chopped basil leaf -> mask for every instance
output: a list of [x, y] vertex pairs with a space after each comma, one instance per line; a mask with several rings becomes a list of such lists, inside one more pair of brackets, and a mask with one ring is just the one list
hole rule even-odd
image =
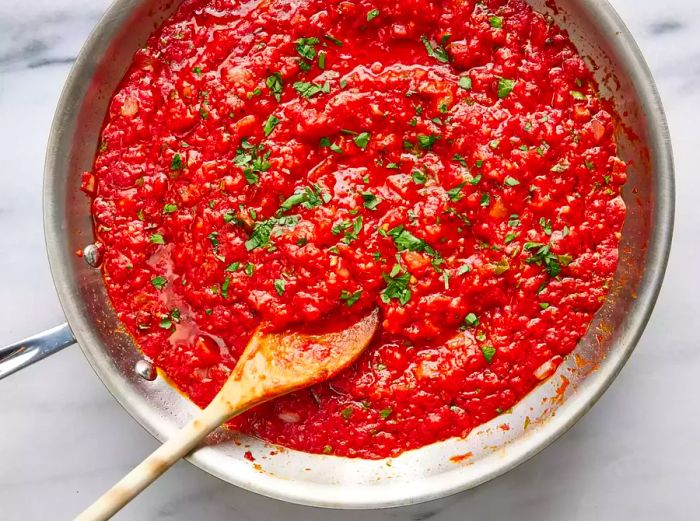
[[351, 293], [346, 290], [341, 290], [340, 300], [345, 302], [348, 307], [352, 306], [352, 305], [358, 301], [362, 293], [361, 289]]
[[[249, 240], [245, 242], [245, 246], [248, 251], [251, 251], [257, 248], [269, 246], [271, 236], [273, 231], [277, 227], [293, 228], [299, 221], [301, 217], [293, 215], [291, 216], [273, 217], [265, 221], [257, 222]], [[246, 273], [248, 269], [246, 266]]]
[[[254, 271], [255, 267], [252, 263], [247, 263], [244, 271], [248, 276], [252, 276]], [[247, 247], [247, 242], [246, 244], [246, 249]]]
[[461, 275], [470, 272], [472, 268], [471, 267], [469, 264], [464, 264], [456, 271], [457, 275]]
[[488, 207], [490, 203], [490, 197], [488, 193], [483, 193], [480, 200], [480, 205], [483, 207]]
[[361, 193], [363, 200], [364, 206], [370, 210], [375, 210], [382, 200], [374, 194], [370, 192], [363, 192]]
[[237, 271], [240, 267], [240, 262], [233, 262], [224, 270], [228, 272], [233, 272]]
[[181, 170], [183, 168], [183, 164], [182, 157], [178, 153], [174, 154], [171, 161], [170, 170], [173, 171]]
[[366, 17], [367, 21], [370, 21], [377, 17], [380, 13], [381, 12], [377, 9], [373, 9], [367, 13]]
[[509, 232], [506, 236], [504, 240], [505, 244], [509, 244], [511, 242], [519, 236], [519, 233], [515, 232]]
[[160, 234], [156, 233], [156, 234], [151, 235], [150, 240], [151, 243], [156, 244], [162, 245], [165, 244], [164, 237]]
[[459, 79], [458, 83], [459, 87], [460, 87], [465, 90], [471, 90], [472, 88], [472, 81], [470, 77], [468, 76], [461, 76]]
[[161, 276], [157, 276], [151, 279], [151, 283], [156, 289], [160, 290], [167, 284], [167, 280], [163, 277]]
[[278, 294], [278, 295], [282, 296], [284, 294], [285, 290], [286, 283], [284, 279], [276, 279], [273, 283], [275, 289]]
[[351, 407], [346, 407], [341, 411], [341, 415], [344, 419], [348, 419], [352, 416], [353, 410]]
[[411, 175], [413, 181], [417, 184], [425, 184], [427, 180], [427, 179], [426, 175], [422, 172], [415, 170]]
[[328, 34], [325, 34], [324, 37], [326, 39], [338, 46], [342, 46], [343, 44], [343, 42], [336, 38]]
[[573, 98], [577, 100], [587, 100], [587, 99], [586, 95], [585, 95], [579, 91], [573, 90], [571, 90], [570, 93]]
[[345, 220], [341, 220], [332, 227], [331, 231], [333, 235], [338, 235], [345, 230], [349, 228], [350, 228], [351, 224], [350, 222]]
[[498, 16], [492, 16], [489, 18], [489, 22], [492, 28], [502, 28], [503, 22], [503, 18]]
[[400, 225], [388, 230], [387, 235], [392, 238], [398, 250], [401, 251], [407, 250], [412, 251], [425, 251], [427, 245], [425, 241], [416, 237], [407, 230], [405, 230], [403, 225]]
[[458, 153], [455, 153], [452, 158], [455, 161], [464, 167], [468, 167], [466, 161], [462, 155]]
[[468, 175], [467, 182], [472, 185], [474, 185], [474, 186], [478, 184], [482, 178], [482, 174], [479, 174], [475, 176]]
[[539, 221], [540, 226], [542, 227], [545, 234], [549, 236], [551, 236], [552, 232], [552, 225], [551, 220], [547, 220], [546, 221], [544, 217], [541, 217]]
[[229, 277], [226, 277], [221, 287], [221, 293], [224, 298], [228, 298], [228, 290], [230, 283], [231, 282]]
[[266, 85], [272, 94], [275, 99], [279, 102], [281, 98], [281, 95], [283, 87], [283, 83], [281, 75], [279, 72], [276, 72], [267, 77], [266, 81]]
[[437, 138], [434, 134], [426, 135], [420, 134], [417, 136], [417, 140], [420, 147], [425, 150], [430, 150], [436, 142]]
[[326, 52], [324, 51], [320, 51], [318, 57], [318, 65], [320, 69], [325, 69], [326, 57]]
[[508, 96], [515, 86], [516, 80], [501, 78], [498, 83], [498, 97], [502, 99]]
[[270, 135], [276, 126], [280, 121], [280, 119], [273, 115], [270, 115], [264, 124], [263, 128], [264, 134], [266, 137]]
[[482, 345], [481, 348], [482, 354], [485, 360], [490, 364], [496, 352], [495, 348], [489, 345]]
[[335, 153], [340, 154], [344, 153], [343, 152], [343, 149], [339, 146], [336, 144], [334, 143], [330, 145], [329, 149]]
[[217, 247], [219, 244], [218, 236], [218, 232], [212, 232], [207, 236], [211, 243], [213, 247]]
[[298, 81], [293, 84], [293, 88], [303, 97], [308, 99], [322, 92], [326, 93], [330, 92], [330, 83], [327, 81], [321, 86], [311, 83]]
[[510, 176], [508, 176], [504, 179], [504, 183], [508, 186], [513, 187], [519, 185], [520, 183], [518, 180]]
[[357, 216], [353, 221], [352, 225], [352, 229], [349, 231], [345, 230], [345, 237], [341, 240], [347, 244], [358, 238], [359, 234], [362, 230], [363, 226], [363, 220], [362, 216]]
[[477, 316], [477, 315], [472, 312], [471, 312], [466, 315], [466, 316], [464, 320], [465, 324], [471, 327], [475, 327], [479, 325], [479, 320]]
[[445, 63], [449, 63], [449, 56], [444, 48], [438, 45], [433, 46], [429, 40], [425, 36], [421, 36], [421, 41], [422, 41], [429, 56], [434, 58], [440, 62]]
[[411, 295], [411, 291], [408, 287], [411, 277], [410, 273], [404, 273], [399, 275], [398, 272], [395, 273], [397, 265], [390, 274], [383, 273], [382, 275], [386, 283], [386, 287], [381, 294], [382, 301], [388, 304], [393, 299], [398, 299], [401, 305], [405, 305], [410, 301]]
[[302, 190], [298, 190], [284, 201], [280, 207], [278, 213], [286, 212], [296, 205], [301, 205], [307, 209], [311, 209], [320, 205], [330, 200], [330, 195], [322, 192], [320, 187], [314, 184], [313, 188], [306, 187]]
[[176, 204], [172, 204], [168, 203], [169, 204], [165, 204], [163, 210], [163, 214], [168, 214], [177, 211], [178, 207]]
[[466, 182], [464, 182], [451, 189], [446, 192], [448, 196], [451, 201], [455, 202], [459, 201], [462, 197], [461, 191], [466, 184]]
[[355, 143], [359, 148], [364, 149], [367, 147], [370, 137], [370, 134], [367, 132], [362, 132], [355, 137], [354, 140]]
[[256, 184], [259, 178], [258, 174], [262, 172], [266, 172], [271, 166], [268, 160], [271, 151], [264, 152], [264, 145], [260, 144], [256, 145], [251, 144], [247, 138], [243, 138], [241, 145], [237, 150], [236, 156], [234, 159], [234, 164], [243, 169], [244, 176], [249, 184]]
[[526, 259], [525, 262], [529, 264], [544, 265], [546, 272], [552, 277], [558, 276], [561, 271], [562, 265], [567, 266], [571, 261], [571, 257], [566, 255], [557, 255], [551, 252], [551, 244], [543, 245], [539, 243], [527, 242], [524, 246], [525, 250], [537, 249], [537, 252]]
[[542, 310], [546, 310], [551, 305], [545, 302], [540, 302], [539, 305]]
[[316, 55], [316, 51], [315, 47], [319, 42], [318, 38], [313, 37], [309, 38], [301, 38], [296, 41], [296, 49], [299, 55], [309, 60], [313, 60]]

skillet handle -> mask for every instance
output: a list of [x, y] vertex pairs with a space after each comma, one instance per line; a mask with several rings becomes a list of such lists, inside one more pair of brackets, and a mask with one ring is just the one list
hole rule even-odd
[[0, 380], [7, 376], [52, 354], [76, 342], [76, 340], [67, 324], [63, 324], [32, 336], [8, 346], [0, 347]]

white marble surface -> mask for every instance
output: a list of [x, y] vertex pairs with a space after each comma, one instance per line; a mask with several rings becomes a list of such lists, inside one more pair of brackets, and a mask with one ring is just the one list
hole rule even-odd
[[[553, 446], [509, 474], [469, 492], [416, 507], [362, 513], [325, 511], [286, 504], [248, 493], [219, 481], [182, 462], [116, 517], [125, 520], [323, 520], [462, 520], [681, 520], [698, 519], [700, 507], [700, 414], [700, 332], [697, 327], [700, 278], [697, 274], [700, 230], [700, 182], [696, 177], [700, 145], [700, 4], [695, 0], [613, 0], [636, 37], [656, 76], [669, 118], [676, 157], [678, 192], [674, 245], [664, 287], [649, 326], [630, 362], [597, 406]], [[62, 314], [53, 288], [44, 249], [41, 220], [41, 183], [44, 149], [52, 115], [62, 84], [81, 44], [107, 4], [105, 0], [0, 0], [0, 244], [0, 345], [62, 322]], [[0, 383], [0, 520], [67, 520], [157, 445], [115, 402], [93, 373], [77, 347], [73, 347]]]

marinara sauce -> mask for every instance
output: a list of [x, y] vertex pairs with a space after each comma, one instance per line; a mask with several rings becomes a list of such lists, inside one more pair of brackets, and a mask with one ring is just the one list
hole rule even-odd
[[112, 98], [93, 170], [84, 174], [83, 189], [92, 196], [96, 231], [104, 256], [104, 280], [118, 316], [144, 353], [198, 406], [205, 406], [220, 389], [254, 329], [261, 324], [270, 329], [331, 327], [380, 308], [382, 326], [362, 359], [335, 379], [255, 408], [231, 423], [233, 428], [300, 451], [379, 459], [454, 436], [466, 436], [472, 428], [509, 409], [551, 373], [576, 346], [605, 297], [618, 261], [618, 242], [626, 210], [620, 194], [626, 166], [616, 155], [612, 113], [566, 33], [521, 0], [357, 0], [278, 0], [258, 1], [188, 0], [147, 40]]

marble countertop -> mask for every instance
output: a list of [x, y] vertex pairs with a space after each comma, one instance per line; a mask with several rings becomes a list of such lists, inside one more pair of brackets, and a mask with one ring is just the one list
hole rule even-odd
[[[700, 331], [695, 323], [700, 282], [697, 270], [700, 230], [700, 181], [696, 180], [700, 133], [697, 129], [700, 101], [700, 4], [695, 0], [616, 0], [612, 1], [636, 37], [656, 77], [670, 123], [677, 168], [677, 218], [672, 255], [659, 301], [644, 335], [629, 363], [596, 407], [554, 445], [505, 476], [470, 491], [419, 506], [361, 513], [322, 510], [286, 504], [237, 489], [182, 461], [118, 515], [116, 519], [157, 521], [212, 520], [352, 520], [491, 520], [683, 520], [697, 518], [700, 507], [700, 419], [697, 402], [700, 390]], [[84, 39], [107, 5], [107, 0], [0, 0], [0, 147], [3, 157], [0, 175], [0, 233], [4, 243], [0, 263], [0, 346], [64, 321], [53, 286], [44, 249], [41, 216], [41, 183], [45, 144], [60, 89]], [[0, 382], [0, 519], [12, 521], [69, 519], [157, 446], [155, 441], [110, 397], [76, 346]]]

